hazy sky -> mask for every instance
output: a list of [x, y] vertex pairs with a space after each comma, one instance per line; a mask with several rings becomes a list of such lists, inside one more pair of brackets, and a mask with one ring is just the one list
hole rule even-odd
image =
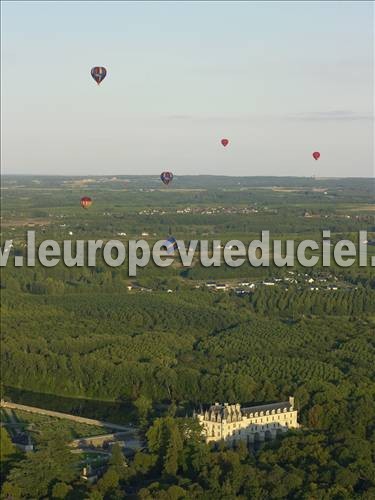
[[[373, 131], [374, 7], [372, 2], [180, 2], [17, 2], [13, 0], [2, 4], [2, 173], [75, 174], [154, 174], [166, 169], [179, 174], [373, 176]], [[91, 78], [90, 70], [93, 65], [104, 65], [108, 71], [107, 77], [99, 88]], [[220, 144], [221, 137], [228, 137], [232, 143], [225, 150]], [[316, 163], [310, 155], [315, 149], [321, 152], [321, 159]]]

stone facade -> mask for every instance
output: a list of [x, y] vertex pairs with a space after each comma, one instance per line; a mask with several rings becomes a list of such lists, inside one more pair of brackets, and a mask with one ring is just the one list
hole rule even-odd
[[299, 427], [297, 420], [297, 411], [294, 407], [294, 397], [289, 397], [289, 401], [243, 408], [238, 404], [233, 405], [216, 403], [206, 410], [202, 410], [195, 414], [200, 423], [207, 442], [219, 441], [223, 440], [229, 443], [238, 440], [243, 440], [249, 443], [275, 438], [278, 433], [287, 431], [290, 429]]

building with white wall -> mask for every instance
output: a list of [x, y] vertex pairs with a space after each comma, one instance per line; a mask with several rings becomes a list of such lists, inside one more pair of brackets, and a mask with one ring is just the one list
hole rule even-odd
[[297, 420], [297, 411], [294, 406], [294, 397], [289, 397], [288, 401], [256, 406], [241, 408], [240, 404], [236, 404], [230, 405], [227, 403], [222, 404], [216, 403], [206, 410], [202, 410], [194, 415], [199, 421], [202, 427], [206, 442], [221, 441], [231, 442], [239, 440], [243, 440], [249, 443], [275, 438], [277, 434], [300, 427]]

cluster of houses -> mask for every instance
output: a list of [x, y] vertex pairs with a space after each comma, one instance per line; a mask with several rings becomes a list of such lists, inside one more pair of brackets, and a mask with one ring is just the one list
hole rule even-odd
[[[286, 275], [282, 277], [273, 277], [266, 279], [253, 281], [244, 279], [239, 281], [223, 282], [210, 281], [202, 282], [195, 282], [193, 287], [197, 289], [205, 288], [213, 292], [232, 292], [239, 296], [249, 295], [254, 292], [257, 288], [264, 287], [280, 287], [288, 292], [290, 286], [293, 286], [300, 290], [306, 290], [317, 291], [321, 290], [334, 291], [341, 289], [351, 289], [354, 285], [339, 282], [337, 277], [329, 273], [321, 273], [313, 277], [310, 275], [293, 271], [288, 271]], [[153, 289], [144, 287], [135, 282], [127, 285], [128, 291], [148, 292], [152, 292]], [[166, 289], [166, 293], [173, 293], [173, 289]]]
[[[232, 214], [253, 214], [259, 212], [259, 208], [249, 207], [209, 207], [205, 208], [197, 208], [193, 210], [193, 213], [204, 215]], [[180, 213], [189, 213], [181, 211]]]
[[[300, 289], [308, 289], [312, 291], [325, 290], [333, 291], [344, 288], [350, 288], [349, 284], [340, 284], [338, 278], [329, 273], [322, 273], [314, 277], [307, 274], [301, 273], [294, 271], [290, 271], [283, 277], [273, 277], [263, 280], [252, 281], [248, 280], [244, 280], [236, 282], [226, 283], [221, 283], [213, 281], [208, 281], [204, 284], [207, 289], [214, 291], [234, 292], [238, 295], [245, 295], [253, 292], [255, 289], [263, 286], [268, 287], [282, 286], [283, 289], [288, 290], [288, 287], [293, 285]], [[196, 285], [196, 288], [200, 288], [202, 285]]]
[[[219, 207], [190, 207], [178, 208], [173, 211], [177, 214], [190, 214], [207, 215], [230, 214], [256, 214], [263, 209], [252, 207]], [[153, 209], [145, 209], [138, 212], [138, 215], [144, 215], [148, 216], [159, 215], [163, 215], [166, 213], [165, 209], [159, 208], [155, 208]]]
[[165, 210], [161, 209], [145, 209], [138, 212], [138, 215], [144, 215], [148, 216], [159, 215], [163, 215], [166, 213]]

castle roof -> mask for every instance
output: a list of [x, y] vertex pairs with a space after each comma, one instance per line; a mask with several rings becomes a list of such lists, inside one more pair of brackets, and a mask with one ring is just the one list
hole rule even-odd
[[243, 408], [241, 408], [242, 413], [245, 414], [255, 413], [258, 412], [258, 413], [263, 412], [275, 410], [275, 411], [280, 410], [281, 412], [285, 408], [289, 411], [291, 410], [292, 406], [291, 402], [290, 401], [287, 401], [283, 402], [279, 402], [268, 404], [249, 407]]
[[205, 411], [200, 413], [204, 416], [204, 420], [216, 421], [218, 422], [224, 420], [224, 419], [229, 422], [241, 421], [243, 416], [251, 417], [265, 415], [273, 413], [280, 413], [286, 411], [288, 412], [293, 410], [294, 399], [290, 397], [289, 401], [279, 402], [248, 407], [242, 407], [238, 404], [229, 405], [228, 403], [222, 404], [216, 403], [212, 405]]
[[205, 413], [206, 418], [212, 421], [220, 421], [224, 419], [231, 421], [237, 421], [241, 419], [241, 410], [239, 404], [231, 405], [227, 404], [227, 403], [223, 405], [216, 402], [214, 406], [213, 404]]

